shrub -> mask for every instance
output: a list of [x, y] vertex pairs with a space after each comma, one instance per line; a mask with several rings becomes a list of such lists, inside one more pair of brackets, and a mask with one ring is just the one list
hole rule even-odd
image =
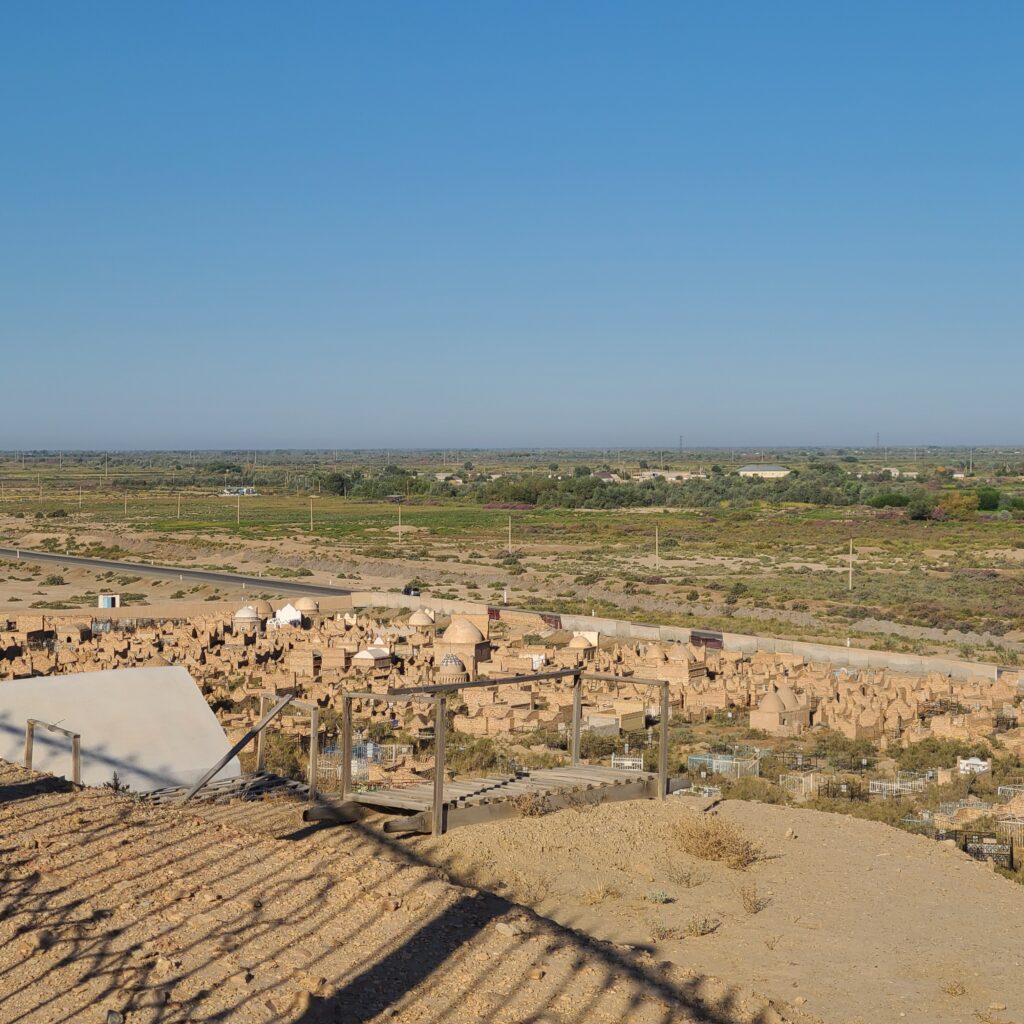
[[970, 744], [962, 741], [935, 737], [929, 737], [900, 751], [896, 759], [900, 768], [906, 770], [922, 770], [939, 767], [948, 768], [955, 766], [958, 758], [966, 758], [972, 756], [987, 758], [991, 756], [989, 748], [983, 743]]
[[717, 816], [702, 816], [687, 817], [676, 826], [676, 840], [684, 852], [699, 859], [726, 863], [731, 868], [742, 871], [762, 858], [765, 852], [744, 834], [737, 826]]
[[673, 902], [672, 897], [662, 890], [657, 890], [646, 894], [644, 898], [647, 901], [656, 904], [668, 904]]
[[745, 912], [749, 915], [755, 915], [767, 907], [770, 902], [769, 898], [758, 895], [756, 886], [744, 886], [740, 891], [741, 900]]
[[698, 914], [689, 920], [683, 928], [684, 934], [688, 937], [698, 937], [710, 934], [714, 932], [720, 927], [721, 923], [719, 919], [702, 914]]
[[724, 790], [724, 795], [730, 799], [734, 799], [773, 804], [787, 804], [791, 802], [788, 794], [779, 786], [765, 779], [754, 777], [747, 777], [728, 783]]

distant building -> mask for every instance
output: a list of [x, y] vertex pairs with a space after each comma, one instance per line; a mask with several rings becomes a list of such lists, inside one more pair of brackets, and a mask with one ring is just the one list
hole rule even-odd
[[654, 470], [649, 469], [640, 471], [634, 475], [634, 479], [641, 482], [661, 478], [670, 483], [680, 483], [695, 479], [705, 479], [707, 475], [701, 472]]
[[791, 471], [787, 468], [783, 466], [775, 464], [751, 464], [740, 467], [738, 471], [739, 476], [751, 478], [778, 479], [786, 477]]
[[222, 493], [225, 496], [253, 496], [257, 495], [257, 489], [253, 486], [226, 486]]

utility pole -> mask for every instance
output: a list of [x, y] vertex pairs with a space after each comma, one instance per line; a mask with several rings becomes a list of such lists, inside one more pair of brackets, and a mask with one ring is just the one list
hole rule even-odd
[[854, 555], [853, 548], [853, 540], [851, 537], [850, 541], [849, 556], [848, 579], [848, 590], [852, 592], [853, 586], [853, 559]]
[[79, 492], [79, 509], [81, 512], [82, 506], [82, 486], [80, 483]]
[[508, 547], [507, 549], [509, 557], [512, 555], [512, 518], [510, 514], [508, 517]]

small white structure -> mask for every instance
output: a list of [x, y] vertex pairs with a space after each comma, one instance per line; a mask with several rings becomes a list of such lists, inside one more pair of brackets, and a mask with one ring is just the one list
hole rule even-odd
[[975, 756], [967, 758], [958, 758], [957, 763], [958, 770], [961, 775], [975, 775], [987, 772], [991, 769], [991, 760], [983, 759]]
[[278, 609], [274, 617], [269, 623], [275, 626], [302, 626], [302, 612], [291, 603], [287, 603]]
[[97, 608], [106, 609], [119, 608], [121, 605], [121, 598], [119, 594], [99, 594]]

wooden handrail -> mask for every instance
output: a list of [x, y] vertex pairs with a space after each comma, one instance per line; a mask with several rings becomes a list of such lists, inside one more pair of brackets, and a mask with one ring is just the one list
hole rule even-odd
[[34, 719], [27, 719], [26, 726], [24, 756], [24, 762], [25, 768], [31, 770], [33, 766], [34, 742], [34, 735], [36, 726], [44, 727], [47, 731], [60, 733], [71, 739], [72, 775], [72, 782], [76, 785], [81, 786], [81, 767], [80, 734], [63, 728], [53, 723], [49, 723]]

